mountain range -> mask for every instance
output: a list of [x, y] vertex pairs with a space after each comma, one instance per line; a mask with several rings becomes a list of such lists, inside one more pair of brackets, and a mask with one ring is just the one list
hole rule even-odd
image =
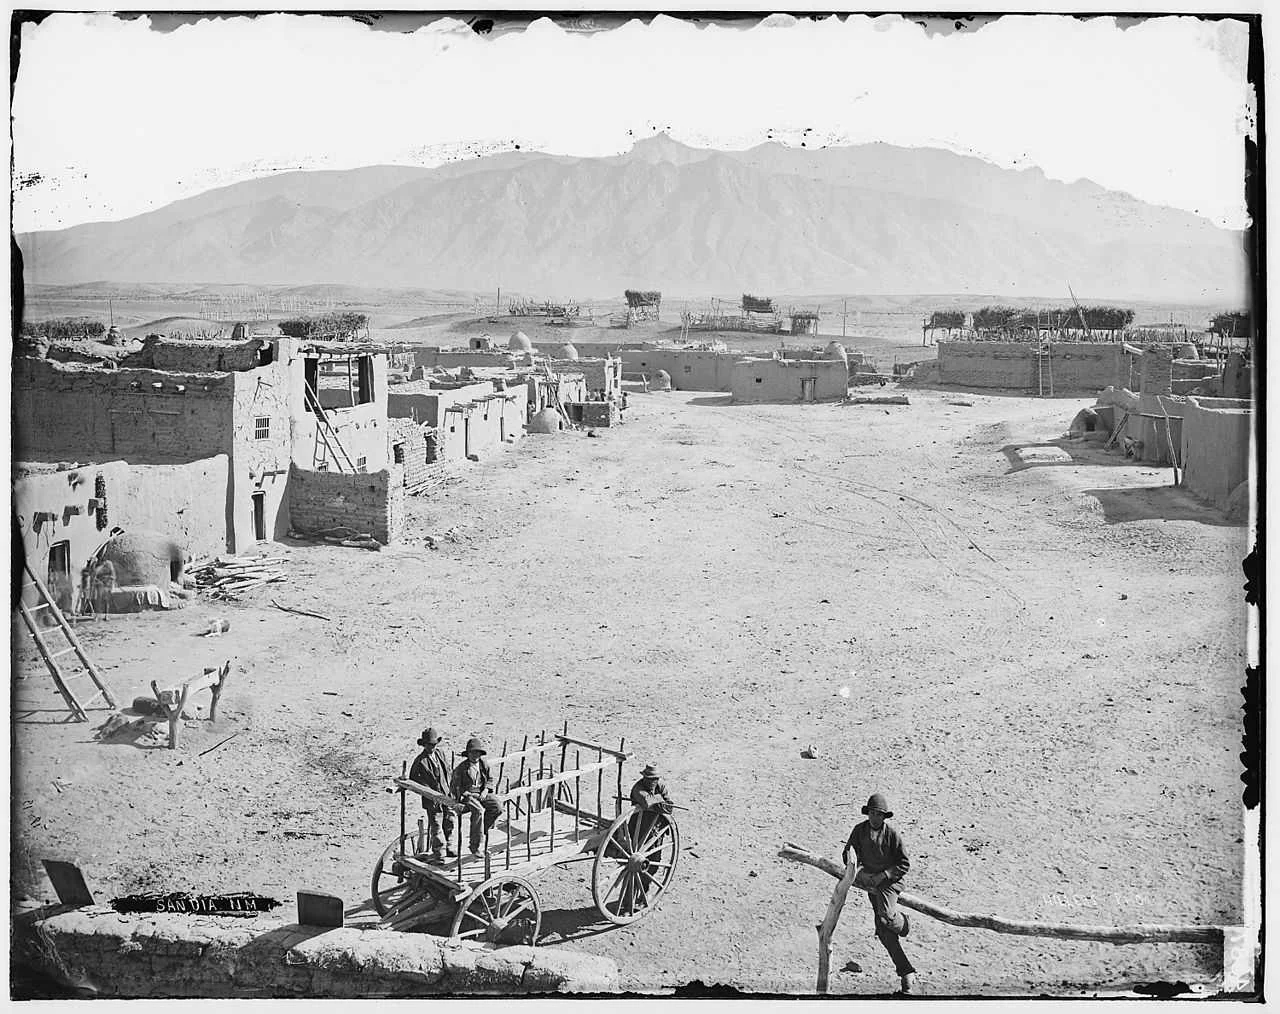
[[811, 291], [886, 293], [999, 292], [1010, 296], [1065, 294], [1068, 283], [1082, 297], [1244, 302], [1248, 275], [1243, 232], [1225, 230], [1192, 213], [1148, 204], [1084, 180], [1069, 184], [1049, 179], [1038, 169], [1011, 170], [942, 150], [876, 144], [808, 149], [769, 143], [741, 152], [694, 149], [658, 134], [616, 157], [582, 158], [515, 151], [435, 167], [377, 166], [345, 171], [293, 171], [222, 187], [128, 219], [18, 235], [27, 284], [69, 284], [88, 281], [359, 285], [518, 291], [576, 298], [619, 294], [622, 288], [662, 289], [673, 293]]

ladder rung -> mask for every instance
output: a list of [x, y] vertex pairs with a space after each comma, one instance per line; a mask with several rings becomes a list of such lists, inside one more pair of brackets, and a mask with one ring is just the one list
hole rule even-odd
[[27, 607], [29, 612], [34, 612], [45, 609], [48, 609], [52, 607], [51, 603], [43, 602], [34, 606]]
[[56, 658], [76, 651], [76, 647], [72, 646], [50, 654], [50, 658]]

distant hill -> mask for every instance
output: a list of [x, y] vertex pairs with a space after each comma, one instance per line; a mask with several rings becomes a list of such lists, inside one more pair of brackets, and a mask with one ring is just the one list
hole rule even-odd
[[124, 221], [20, 235], [27, 283], [64, 284], [89, 281], [372, 286], [491, 291], [496, 288], [592, 298], [639, 286], [685, 292], [804, 291], [903, 293], [947, 292], [1064, 293], [1067, 284], [1092, 297], [1244, 303], [1247, 272], [1242, 235], [1185, 212], [1149, 205], [1084, 180], [1069, 185], [1047, 179], [1038, 169], [1015, 171], [949, 152], [878, 144], [809, 150], [766, 144], [740, 153], [692, 149], [659, 134], [621, 156], [582, 159], [516, 151], [430, 169], [386, 166], [338, 172], [288, 172], [221, 188]]

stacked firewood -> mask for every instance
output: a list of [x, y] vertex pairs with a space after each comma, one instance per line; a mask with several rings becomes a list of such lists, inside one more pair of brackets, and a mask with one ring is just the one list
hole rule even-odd
[[286, 557], [249, 557], [221, 556], [193, 571], [197, 588], [210, 593], [211, 597], [219, 599], [234, 599], [245, 590], [262, 585], [286, 580], [286, 574], [282, 566]]

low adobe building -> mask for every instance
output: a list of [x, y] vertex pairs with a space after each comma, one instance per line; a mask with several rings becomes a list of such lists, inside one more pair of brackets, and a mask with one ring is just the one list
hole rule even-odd
[[797, 360], [775, 356], [770, 358], [752, 357], [739, 359], [733, 364], [731, 386], [732, 400], [736, 402], [812, 402], [844, 399], [848, 390], [848, 366], [842, 359], [832, 358]]

